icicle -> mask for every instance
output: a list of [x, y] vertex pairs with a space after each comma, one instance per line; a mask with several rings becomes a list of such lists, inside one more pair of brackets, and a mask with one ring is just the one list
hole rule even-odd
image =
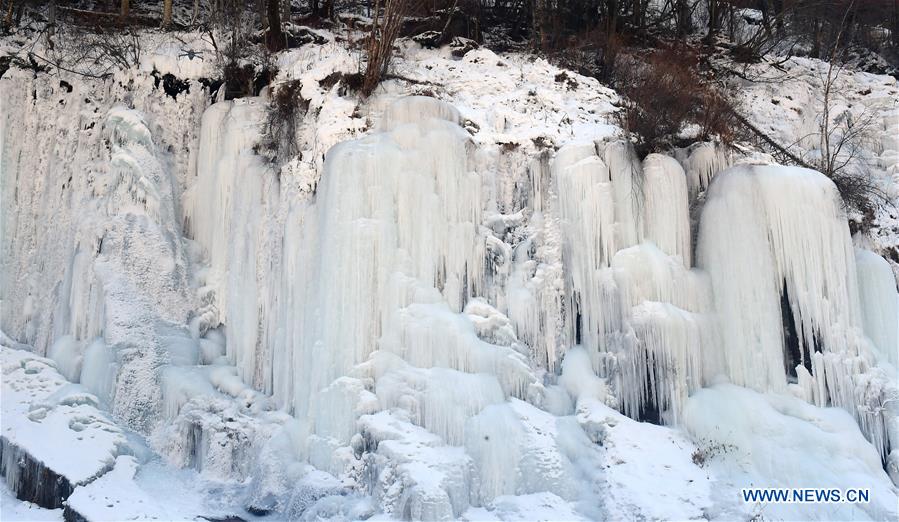
[[640, 341], [633, 352], [619, 356], [623, 411], [629, 416], [638, 418], [642, 409], [649, 407], [657, 408], [660, 415], [659, 420], [663, 420], [662, 412], [670, 412], [670, 423], [677, 424], [689, 393], [701, 387], [703, 322], [701, 317], [666, 303], [646, 301], [634, 309], [632, 322], [637, 337]]
[[[615, 290], [609, 272], [602, 270], [609, 266], [612, 257], [617, 250], [616, 193], [607, 164], [596, 155], [594, 145], [575, 144], [562, 147], [552, 164], [556, 185], [557, 199], [563, 243], [563, 259], [567, 274], [569, 326], [571, 339], [590, 348], [591, 353], [606, 351], [605, 333], [619, 329], [619, 316]], [[621, 163], [611, 150], [608, 154]]]
[[[338, 145], [328, 152], [315, 205], [303, 212], [302, 225], [288, 230], [285, 239], [285, 297], [281, 305], [284, 328], [275, 343], [275, 394], [302, 417], [306, 414], [311, 395], [370, 356], [394, 312], [417, 302], [402, 323], [399, 346], [413, 364], [427, 367], [436, 365], [465, 370], [482, 367], [489, 362], [471, 348], [479, 342], [469, 321], [458, 315], [466, 301], [482, 289], [485, 270], [485, 241], [479, 227], [482, 221], [481, 179], [469, 166], [471, 147], [466, 132], [450, 120], [459, 119], [456, 111], [434, 98], [405, 98], [387, 112], [378, 133]], [[431, 321], [427, 314], [416, 316], [426, 303], [447, 302], [447, 308], [438, 315], [449, 321], [468, 323], [468, 338], [458, 338], [458, 351], [439, 349], [451, 339], [440, 339], [415, 325], [415, 320]], [[288, 227], [300, 217], [288, 218]], [[511, 389], [520, 386], [509, 381]]]
[[644, 220], [645, 239], [653, 241], [660, 249], [670, 255], [680, 257], [684, 266], [690, 267], [692, 262], [690, 224], [686, 179], [683, 169], [677, 161], [670, 157], [659, 154], [649, 154], [643, 162]]
[[276, 297], [271, 295], [279, 286], [264, 280], [272, 253], [265, 248], [264, 222], [269, 203], [266, 191], [274, 176], [259, 156], [250, 151], [259, 142], [263, 115], [262, 106], [258, 100], [217, 103], [210, 107], [203, 116], [197, 163], [197, 180], [184, 195], [186, 227], [194, 239], [205, 248], [209, 269], [205, 276], [205, 284], [214, 289], [214, 297], [220, 317], [206, 327], [216, 327], [220, 323], [227, 324], [228, 340], [226, 352], [230, 362], [237, 367], [242, 378], [261, 390], [271, 390], [270, 373], [264, 355], [265, 340], [260, 336]]
[[614, 203], [616, 227], [615, 241], [619, 248], [623, 248], [634, 245], [642, 241], [641, 230], [643, 195], [643, 178], [641, 165], [630, 143], [619, 139], [605, 145], [601, 155], [609, 169], [611, 179], [614, 189]]
[[676, 156], [679, 162], [683, 165], [686, 175], [690, 199], [695, 198], [698, 193], [707, 189], [715, 175], [724, 170], [732, 163], [723, 145], [709, 142], [700, 142], [683, 149], [677, 149]]
[[899, 367], [899, 295], [897, 295], [895, 277], [887, 261], [873, 252], [856, 248], [855, 255], [858, 277], [864, 328], [865, 333], [872, 341], [877, 351], [878, 359]]
[[668, 256], [649, 242], [617, 252], [612, 262], [617, 287], [629, 312], [625, 316], [626, 325], [633, 330], [636, 341], [617, 354], [617, 380], [622, 410], [629, 416], [640, 418], [644, 410], [658, 410], [660, 420], [678, 422], [681, 408], [689, 393], [700, 386], [705, 369], [713, 376], [715, 367], [708, 362], [716, 360], [716, 329], [707, 316], [712, 310], [711, 286], [705, 274], [696, 270], [687, 270], [677, 257]]
[[819, 405], [834, 404], [853, 413], [866, 436], [884, 456], [896, 439], [895, 424], [899, 408], [890, 397], [896, 393], [895, 383], [882, 369], [874, 368], [862, 330], [862, 316], [855, 259], [848, 228], [834, 183], [819, 173], [806, 169], [772, 166], [739, 166], [718, 175], [709, 190], [702, 217], [698, 261], [710, 273], [722, 334], [725, 369], [734, 382], [764, 391], [783, 388], [785, 382], [783, 326], [780, 299], [785, 292], [788, 297], [789, 313], [795, 324], [803, 357], [811, 357], [811, 377], [804, 372], [799, 373], [802, 392]]

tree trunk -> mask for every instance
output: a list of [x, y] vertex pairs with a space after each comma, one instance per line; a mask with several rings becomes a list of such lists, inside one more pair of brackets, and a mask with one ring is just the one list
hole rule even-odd
[[269, 23], [267, 15], [267, 0], [257, 0], [257, 5], [260, 21], [260, 25], [265, 32], [269, 27]]
[[170, 28], [172, 21], [172, 6], [173, 0], [164, 0], [163, 19], [162, 24], [163, 28]]
[[676, 33], [678, 37], [684, 37], [690, 32], [690, 7], [687, 0], [679, 0], [675, 2], [676, 16]]
[[4, 21], [4, 27], [11, 27], [13, 19], [14, 0], [9, 0], [9, 5], [8, 3], [7, 12]]
[[606, 30], [607, 34], [613, 34], [617, 32], [618, 3], [617, 0], [606, 0], [607, 19], [607, 23]]
[[46, 35], [47, 45], [50, 50], [54, 50], [55, 46], [52, 37], [54, 36], [55, 32], [57, 17], [57, 0], [50, 0], [48, 8], [48, 22]]
[[718, 0], [708, 0], [708, 12], [709, 16], [707, 40], [711, 43], [719, 29], [719, 17]]
[[130, 10], [130, 0], [121, 0], [120, 20], [124, 21], [128, 17]]
[[281, 26], [280, 11], [280, 0], [268, 0], [267, 5], [268, 31], [266, 35], [266, 43], [269, 51], [274, 52], [282, 50], [285, 45], [285, 41]]

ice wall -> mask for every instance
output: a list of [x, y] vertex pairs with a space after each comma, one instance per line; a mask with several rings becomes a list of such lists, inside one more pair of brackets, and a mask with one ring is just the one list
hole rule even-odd
[[[178, 199], [181, 168], [189, 154], [172, 159], [166, 141], [191, 118], [155, 136], [150, 129], [157, 126], [142, 113], [108, 100], [120, 97], [166, 111], [152, 102], [152, 84], [136, 86], [127, 95], [120, 85], [80, 83], [76, 93], [43, 79], [4, 78], [0, 83], [4, 108], [0, 124], [0, 170], [2, 174], [3, 267], [2, 276], [2, 326], [41, 353], [51, 352], [71, 380], [81, 381], [109, 406], [117, 418], [133, 428], [146, 431], [156, 420], [159, 397], [157, 368], [164, 363], [190, 361], [195, 355], [184, 324], [193, 305], [188, 285], [189, 257], [181, 239]], [[178, 109], [189, 116], [201, 99], [183, 100]]]
[[897, 295], [895, 278], [888, 262], [882, 257], [868, 250], [856, 249], [855, 254], [864, 330], [874, 345], [878, 361], [883, 361], [895, 366], [899, 365], [899, 295]]
[[184, 195], [185, 232], [203, 248], [205, 269], [198, 273], [199, 297], [207, 305], [192, 324], [194, 335], [201, 335], [211, 328], [226, 324], [228, 360], [237, 367], [240, 377], [258, 389], [271, 393], [271, 355], [269, 333], [275, 328], [267, 323], [273, 316], [279, 288], [278, 273], [280, 238], [271, 238], [280, 203], [277, 173], [252, 149], [259, 143], [264, 131], [264, 103], [258, 97], [214, 104], [203, 114], [196, 167], [196, 178]]
[[553, 161], [566, 281], [569, 339], [585, 347], [599, 376], [612, 380], [622, 409], [629, 415], [640, 418], [677, 420], [678, 412], [689, 392], [702, 384], [702, 346], [714, 340], [714, 329], [705, 315], [711, 310], [709, 282], [700, 272], [688, 270], [692, 257], [688, 193], [684, 171], [674, 158], [652, 153], [641, 165], [625, 142], [571, 144], [561, 149]]
[[[774, 166], [739, 166], [719, 174], [711, 186], [703, 212], [698, 251], [699, 265], [710, 274], [722, 338], [724, 371], [734, 383], [760, 390], [784, 390], [790, 373], [795, 375], [804, 398], [819, 405], [833, 404], [853, 412], [866, 435], [885, 456], [896, 441], [895, 383], [883, 369], [875, 367], [870, 341], [864, 336], [863, 321], [874, 322], [868, 330], [879, 338], [886, 329], [880, 326], [875, 315], [863, 320], [855, 255], [836, 187], [828, 178], [812, 170]], [[889, 306], [890, 299], [865, 282], [867, 309], [875, 300]], [[877, 268], [863, 268], [866, 277], [877, 277]]]
[[[464, 302], [482, 289], [484, 274], [484, 238], [480, 231], [482, 202], [481, 181], [468, 162], [469, 144], [454, 109], [429, 98], [407, 98], [388, 110], [380, 125], [382, 131], [338, 146], [329, 151], [315, 203], [305, 216], [299, 239], [285, 238], [285, 268], [293, 275], [284, 305], [284, 348], [276, 352], [275, 394], [301, 417], [309, 411], [310, 395], [367, 358], [392, 321], [402, 323], [405, 308], [415, 303], [427, 305], [446, 302], [445, 314], [461, 312]], [[415, 322], [399, 326], [399, 349], [411, 350], [410, 358], [431, 361], [448, 354], [444, 364], [468, 371], [467, 358], [424, 344], [406, 346]]]

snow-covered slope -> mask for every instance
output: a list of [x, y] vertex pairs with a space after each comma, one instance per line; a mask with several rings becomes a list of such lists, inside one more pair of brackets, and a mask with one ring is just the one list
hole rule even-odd
[[[196, 78], [208, 69], [182, 60], [162, 43], [136, 68], [105, 82], [68, 78], [72, 93], [56, 79], [11, 68], [0, 80], [0, 175], [2, 179], [2, 325], [8, 347], [30, 349], [53, 360], [4, 348], [4, 366], [24, 368], [3, 385], [35, 387], [45, 372], [62, 388], [69, 379], [116, 423], [109, 433], [124, 433], [99, 473], [73, 480], [67, 507], [88, 518], [235, 516], [438, 519], [794, 518], [798, 517], [896, 519], [898, 468], [896, 281], [878, 254], [855, 248], [833, 182], [813, 171], [757, 163], [709, 143], [640, 160], [614, 122], [618, 95], [596, 82], [533, 57], [476, 49], [459, 58], [405, 41], [392, 78], [363, 103], [335, 75], [357, 69], [353, 52], [327, 34], [328, 41], [278, 54], [280, 74], [261, 96], [213, 103]], [[869, 504], [768, 507], [740, 502], [741, 487], [869, 487], [874, 498]], [[265, 153], [272, 91], [296, 84], [306, 110], [293, 127], [297, 154], [274, 162]], [[5, 392], [3, 434], [39, 430], [32, 411], [40, 398], [18, 401], [7, 415]], [[153, 85], [152, 67], [189, 77], [191, 90], [172, 97]], [[154, 501], [193, 479], [190, 500], [168, 507]], [[704, 202], [698, 231], [690, 216], [700, 193]], [[47, 368], [36, 374], [18, 362], [30, 357]], [[47, 434], [64, 443], [77, 435], [59, 428]]]

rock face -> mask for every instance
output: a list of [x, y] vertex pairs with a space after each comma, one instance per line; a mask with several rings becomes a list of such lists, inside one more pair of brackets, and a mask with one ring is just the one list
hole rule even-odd
[[110, 469], [116, 456], [125, 448], [126, 440], [122, 430], [110, 421], [107, 415], [99, 410], [97, 399], [78, 385], [69, 384], [56, 370], [54, 362], [23, 351], [0, 346], [3, 364], [2, 401], [3, 433], [0, 437], [0, 471], [7, 484], [20, 500], [28, 501], [49, 509], [61, 508], [77, 486], [89, 483]]
[[9, 442], [6, 437], [0, 437], [0, 473], [6, 482], [13, 490], [19, 500], [31, 502], [48, 509], [62, 508], [65, 500], [72, 494], [73, 486], [65, 476], [60, 475], [33, 458], [29, 453], [18, 446]]

